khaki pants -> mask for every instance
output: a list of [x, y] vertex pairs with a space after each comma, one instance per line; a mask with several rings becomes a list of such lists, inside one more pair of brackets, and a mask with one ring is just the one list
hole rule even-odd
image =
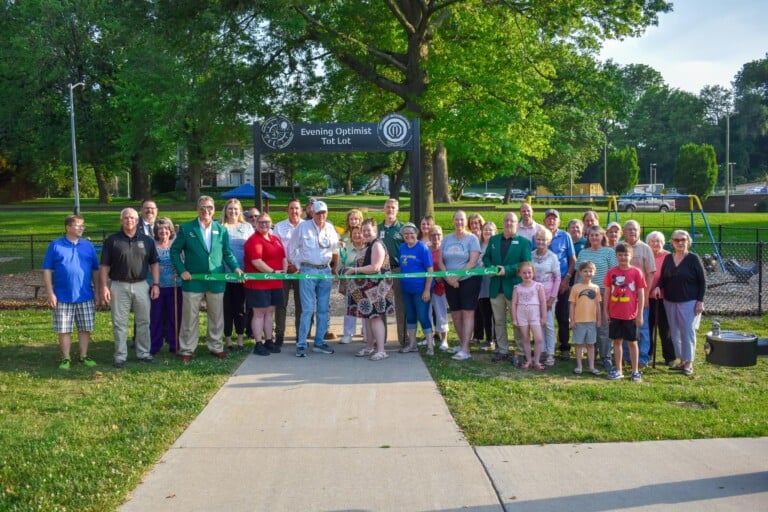
[[179, 340], [178, 354], [182, 356], [187, 355], [193, 355], [198, 345], [199, 339], [199, 322], [200, 306], [203, 299], [206, 301], [208, 322], [207, 327], [206, 343], [210, 352], [223, 352], [223, 334], [224, 326], [223, 303], [223, 293], [202, 292], [183, 292], [182, 317]]
[[145, 280], [133, 283], [122, 281], [112, 281], [110, 285], [111, 303], [111, 315], [115, 347], [114, 362], [125, 362], [128, 356], [127, 347], [127, 337], [129, 316], [132, 309], [134, 313], [136, 354], [138, 358], [145, 358], [150, 356], [150, 312], [151, 300], [149, 294], [149, 285]]

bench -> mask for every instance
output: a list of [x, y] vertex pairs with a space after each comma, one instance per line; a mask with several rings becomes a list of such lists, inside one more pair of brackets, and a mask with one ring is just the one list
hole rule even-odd
[[37, 280], [37, 282], [33, 283], [26, 283], [25, 286], [29, 287], [34, 289], [34, 298], [37, 299], [39, 294], [40, 290], [46, 288], [43, 279], [43, 270], [33, 270]]

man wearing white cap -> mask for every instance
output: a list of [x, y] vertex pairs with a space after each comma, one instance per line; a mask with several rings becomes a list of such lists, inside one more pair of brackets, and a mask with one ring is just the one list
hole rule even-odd
[[313, 348], [313, 352], [328, 354], [335, 353], [323, 340], [329, 324], [330, 305], [330, 295], [332, 284], [331, 274], [336, 272], [339, 254], [339, 238], [334, 226], [327, 219], [328, 208], [324, 201], [314, 201], [312, 205], [313, 218], [299, 224], [289, 243], [287, 259], [295, 265], [300, 273], [309, 276], [326, 276], [326, 278], [300, 280], [299, 287], [302, 307], [299, 331], [297, 336], [296, 357], [306, 357], [307, 339], [311, 325], [312, 316], [316, 311], [317, 319]]

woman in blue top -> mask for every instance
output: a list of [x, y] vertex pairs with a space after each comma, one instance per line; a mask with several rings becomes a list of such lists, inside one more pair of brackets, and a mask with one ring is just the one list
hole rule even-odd
[[[453, 359], [463, 361], [471, 358], [469, 351], [470, 338], [474, 329], [474, 312], [476, 308], [482, 280], [480, 276], [472, 276], [456, 277], [446, 277], [446, 295], [451, 312], [451, 316], [460, 342], [459, 350], [454, 354]], [[448, 271], [455, 270], [468, 270], [476, 268], [480, 255], [480, 244], [476, 236], [467, 230], [467, 217], [465, 211], [457, 210], [453, 217], [454, 233], [445, 237], [441, 246], [441, 259], [440, 266]]]
[[[416, 337], [417, 320], [421, 325], [427, 344], [427, 355], [434, 355], [434, 348], [433, 331], [430, 312], [432, 277], [401, 278], [401, 293], [405, 311], [407, 332], [409, 344], [400, 349], [400, 353], [418, 352]], [[401, 272], [406, 273], [430, 272], [434, 269], [431, 251], [424, 243], [418, 240], [418, 229], [413, 223], [407, 223], [400, 229], [404, 240], [400, 247], [399, 259]]]

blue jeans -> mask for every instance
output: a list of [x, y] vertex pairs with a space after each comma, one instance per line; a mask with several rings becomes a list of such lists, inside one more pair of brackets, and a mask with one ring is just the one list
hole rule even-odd
[[[302, 308], [299, 331], [296, 344], [297, 348], [307, 346], [307, 337], [312, 325], [312, 317], [316, 310], [316, 324], [314, 342], [316, 346], [324, 344], [324, 337], [328, 328], [330, 304], [330, 296], [332, 285], [332, 279], [307, 279], [299, 281], [299, 288]], [[330, 276], [331, 272], [330, 268], [320, 269], [302, 267], [301, 272], [308, 275], [326, 274]]]
[[422, 292], [410, 293], [402, 290], [402, 301], [405, 309], [406, 325], [408, 330], [415, 330], [417, 327], [417, 320], [421, 324], [422, 330], [424, 334], [431, 334], [433, 330], [430, 316], [430, 302], [425, 303], [422, 299]]
[[[649, 363], [650, 357], [650, 340], [649, 317], [649, 307], [645, 307], [643, 310], [643, 325], [637, 331], [638, 337], [639, 363], [646, 365]], [[623, 344], [624, 356], [624, 360], [628, 362], [629, 360], [629, 355], [628, 347], [625, 340]]]

